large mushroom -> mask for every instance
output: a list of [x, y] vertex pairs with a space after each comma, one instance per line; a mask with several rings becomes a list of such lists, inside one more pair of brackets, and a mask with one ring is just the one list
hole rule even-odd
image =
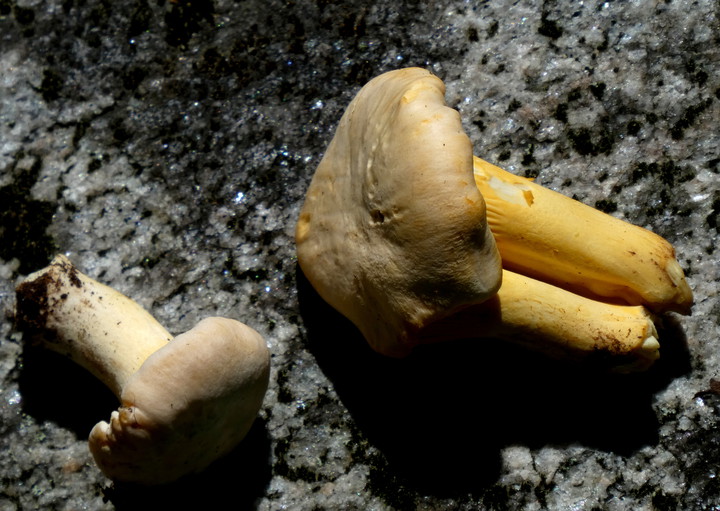
[[312, 180], [296, 229], [298, 259], [303, 272], [324, 299], [356, 324], [374, 349], [395, 356], [406, 354], [415, 342], [418, 330], [467, 306], [485, 301], [496, 293], [501, 284], [501, 262], [492, 234], [487, 226], [485, 204], [472, 175], [472, 145], [462, 129], [458, 112], [444, 106], [442, 83], [425, 71], [421, 78], [413, 71], [385, 74], [367, 84], [349, 106]]
[[366, 84], [349, 105], [310, 185], [296, 228], [297, 257], [302, 271], [322, 298], [355, 323], [374, 350], [392, 356], [404, 356], [417, 344], [461, 337], [502, 337], [546, 352], [582, 356], [597, 352], [612, 355], [619, 370], [646, 368], [658, 355], [657, 335], [649, 309], [688, 312], [693, 297], [669, 243], [651, 232], [619, 220], [474, 158], [470, 141], [462, 128], [458, 112], [445, 105], [443, 81], [424, 69], [410, 68], [385, 73]]
[[133, 300], [79, 272], [65, 256], [59, 254], [49, 266], [29, 276], [17, 286], [16, 323], [30, 339], [70, 358], [88, 370], [107, 385], [121, 401], [120, 409], [112, 412], [110, 421], [97, 423], [89, 435], [89, 447], [97, 464], [108, 477], [116, 481], [150, 485], [170, 482], [188, 474], [201, 471], [215, 460], [230, 452], [247, 434], [263, 401], [269, 379], [269, 353], [264, 340], [256, 331], [238, 321], [224, 318], [206, 318], [190, 330], [174, 338], [148, 313]]

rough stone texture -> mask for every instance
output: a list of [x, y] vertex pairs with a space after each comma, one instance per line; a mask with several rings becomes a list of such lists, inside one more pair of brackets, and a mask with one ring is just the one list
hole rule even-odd
[[[718, 418], [720, 414], [718, 263], [720, 140], [720, 5], [715, 1], [537, 2], [407, 1], [168, 1], [0, 0], [0, 382], [0, 509], [123, 509], [141, 500], [147, 504], [235, 502], [239, 509], [578, 509], [712, 509], [720, 505]], [[645, 375], [617, 376], [571, 367], [495, 343], [456, 342], [421, 350], [401, 362], [373, 355], [351, 326], [321, 302], [297, 272], [293, 242], [294, 224], [306, 187], [346, 104], [365, 81], [384, 71], [407, 65], [428, 67], [446, 81], [448, 103], [459, 110], [479, 156], [666, 237], [675, 245], [697, 298], [692, 317], [666, 319], [661, 361]], [[95, 467], [84, 444], [87, 432], [116, 406], [114, 397], [71, 363], [27, 346], [10, 324], [14, 286], [25, 274], [44, 266], [55, 252], [64, 252], [85, 272], [138, 300], [175, 334], [189, 328], [205, 315], [227, 315], [248, 323], [265, 335], [273, 353], [271, 385], [257, 424], [238, 450], [203, 474], [173, 486], [140, 491], [112, 486]]]

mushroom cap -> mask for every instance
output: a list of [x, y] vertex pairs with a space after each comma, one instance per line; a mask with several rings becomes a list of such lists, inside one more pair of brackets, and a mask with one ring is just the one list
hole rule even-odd
[[184, 475], [201, 471], [213, 461], [231, 451], [247, 434], [263, 401], [269, 378], [269, 353], [264, 340], [256, 331], [237, 321], [224, 318], [206, 318], [189, 331], [178, 336], [165, 347], [152, 354], [128, 382], [122, 392], [120, 409], [112, 413], [110, 424], [102, 422], [93, 427], [89, 439], [89, 446], [97, 464], [106, 475], [116, 481], [146, 484], [159, 484], [172, 481]]
[[381, 74], [365, 85], [349, 105], [312, 180], [296, 228], [297, 255], [301, 269], [322, 298], [353, 322], [376, 351], [393, 356], [405, 356], [418, 341], [418, 330], [469, 305], [480, 303], [496, 293], [501, 283], [501, 261], [487, 223], [485, 203], [474, 182], [472, 144], [463, 130], [458, 112], [444, 105], [444, 82], [424, 69], [409, 68]]

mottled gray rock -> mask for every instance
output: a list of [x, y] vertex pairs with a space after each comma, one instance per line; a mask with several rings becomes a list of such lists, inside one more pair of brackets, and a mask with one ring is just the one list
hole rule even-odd
[[[0, 341], [0, 509], [121, 509], [138, 500], [138, 492], [111, 485], [93, 464], [84, 441], [90, 429], [116, 406], [112, 395], [71, 363], [28, 347], [10, 325], [14, 285], [24, 275], [45, 265], [56, 251], [65, 253], [85, 272], [135, 298], [174, 333], [185, 331], [206, 315], [225, 315], [248, 323], [267, 337], [273, 355], [271, 385], [259, 420], [242, 446], [207, 472], [171, 487], [142, 491], [146, 503], [226, 502], [261, 509], [708, 509], [720, 505], [718, 419], [720, 413], [718, 287], [720, 64], [720, 6], [713, 1], [555, 2], [389, 2], [319, 1], [109, 2], [0, 0]], [[478, 156], [669, 238], [697, 296], [692, 317], [666, 320], [660, 363], [646, 374], [619, 377], [554, 363], [512, 347], [467, 341], [421, 349], [402, 362], [373, 355], [352, 327], [322, 303], [297, 273], [293, 239], [294, 224], [306, 187], [345, 106], [365, 81], [384, 71], [411, 64], [429, 68], [446, 81], [448, 103], [459, 110]]]

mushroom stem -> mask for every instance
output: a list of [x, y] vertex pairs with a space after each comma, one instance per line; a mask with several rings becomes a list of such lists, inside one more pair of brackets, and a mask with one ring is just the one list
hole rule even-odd
[[589, 299], [540, 281], [504, 269], [502, 286], [496, 296], [481, 304], [471, 306], [449, 317], [428, 326], [420, 333], [420, 342], [427, 343], [442, 341], [451, 338], [498, 338], [522, 345], [547, 354], [572, 358], [601, 357], [611, 361], [613, 370], [627, 372], [647, 369], [659, 356], [657, 333], [650, 314], [643, 306], [614, 305]]
[[17, 287], [16, 320], [20, 328], [32, 335], [34, 341], [54, 351], [67, 356], [89, 371], [109, 387], [118, 398], [128, 380], [140, 367], [150, 355], [166, 345], [172, 338], [165, 328], [138, 304], [129, 298], [109, 287], [97, 282], [78, 271], [64, 255], [57, 255], [49, 266], [30, 275]]
[[692, 304], [692, 293], [676, 260], [673, 247], [661, 237], [645, 229], [620, 220], [475, 157], [474, 162], [475, 181], [486, 202], [488, 223], [493, 234], [505, 268], [548, 282], [584, 295], [619, 300], [631, 305], [643, 304], [658, 312], [673, 311], [688, 314]]

